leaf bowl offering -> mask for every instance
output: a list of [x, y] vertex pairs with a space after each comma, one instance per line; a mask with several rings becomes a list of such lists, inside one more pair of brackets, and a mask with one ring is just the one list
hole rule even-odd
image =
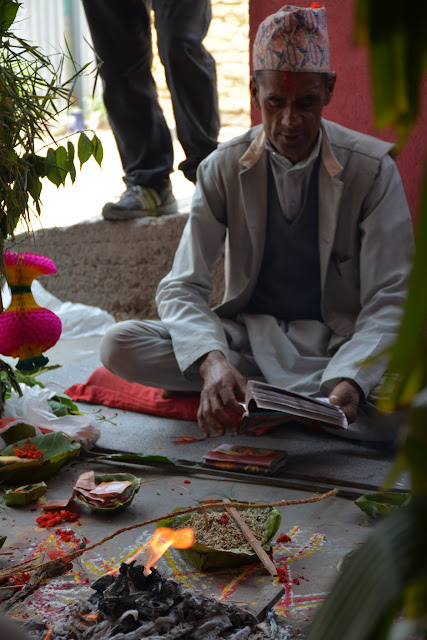
[[[193, 527], [196, 542], [188, 549], [179, 549], [179, 553], [193, 566], [200, 571], [211, 569], [233, 568], [258, 561], [258, 557], [238, 527], [225, 509], [211, 509], [204, 512], [195, 512], [163, 519], [156, 522], [156, 527], [169, 527], [176, 529], [183, 527]], [[244, 509], [239, 509], [239, 514], [267, 553], [270, 551], [270, 542], [280, 526], [281, 514], [277, 509], [271, 507], [261, 508], [249, 505]]]
[[3, 497], [4, 501], [7, 506], [22, 506], [30, 504], [36, 501], [47, 492], [47, 485], [43, 482], [40, 483], [22, 486], [15, 489], [10, 489], [5, 491]]
[[94, 474], [95, 487], [90, 490], [86, 490], [78, 489], [76, 495], [77, 499], [94, 511], [104, 513], [109, 513], [121, 511], [130, 505], [141, 484], [141, 479], [129, 473], [115, 473], [111, 474]]

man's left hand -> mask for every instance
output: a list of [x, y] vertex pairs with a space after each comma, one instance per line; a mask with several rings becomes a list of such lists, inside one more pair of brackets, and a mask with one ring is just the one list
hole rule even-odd
[[355, 385], [348, 381], [344, 380], [337, 384], [330, 394], [328, 399], [331, 403], [341, 408], [345, 415], [349, 424], [355, 421], [360, 401], [360, 394], [359, 390]]

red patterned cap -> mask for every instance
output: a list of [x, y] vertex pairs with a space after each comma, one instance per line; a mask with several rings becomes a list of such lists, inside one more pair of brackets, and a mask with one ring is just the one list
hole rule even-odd
[[280, 70], [288, 72], [317, 72], [326, 73], [330, 71], [329, 48], [326, 14], [326, 8], [314, 2], [311, 8], [303, 8], [290, 5], [285, 5], [276, 13], [267, 17], [259, 26], [256, 36], [253, 49], [253, 70]]

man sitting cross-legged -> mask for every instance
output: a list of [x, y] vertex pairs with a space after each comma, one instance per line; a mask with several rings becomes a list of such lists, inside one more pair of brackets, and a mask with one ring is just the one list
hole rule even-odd
[[[412, 224], [398, 170], [390, 155], [393, 145], [322, 119], [322, 110], [332, 99], [337, 75], [330, 70], [326, 12], [323, 7], [309, 9], [286, 6], [260, 24], [254, 45], [251, 90], [253, 103], [261, 111], [263, 124], [220, 146], [199, 166], [191, 213], [178, 248], [171, 272], [161, 281], [156, 295], [161, 322], [126, 321], [109, 330], [101, 346], [102, 361], [112, 372], [128, 380], [173, 391], [201, 391], [198, 422], [204, 435], [237, 427], [227, 410], [241, 416], [246, 380], [255, 378], [315, 396], [325, 396], [341, 407], [351, 424], [343, 435], [367, 440], [392, 439], [396, 434], [396, 421], [380, 417], [375, 409], [376, 394], [387, 364], [384, 358], [365, 368], [362, 363], [391, 344], [398, 330], [413, 245]], [[225, 294], [221, 305], [213, 311], [207, 303], [212, 287], [210, 274], [225, 242]]]

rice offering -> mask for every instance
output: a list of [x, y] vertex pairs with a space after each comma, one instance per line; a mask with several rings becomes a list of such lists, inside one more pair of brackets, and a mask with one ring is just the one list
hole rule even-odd
[[[172, 527], [176, 529], [190, 527], [194, 529], [195, 542], [189, 549], [179, 549], [179, 553], [194, 567], [199, 570], [229, 568], [236, 567], [258, 561], [256, 554], [240, 529], [225, 509], [207, 509], [189, 514], [182, 514], [157, 521], [157, 526]], [[271, 507], [249, 507], [237, 509], [240, 516], [268, 554], [270, 547], [269, 543], [279, 528], [281, 519], [280, 511]]]
[[[205, 514], [201, 513], [193, 513], [190, 518], [181, 526], [176, 528], [189, 527], [194, 528], [195, 542], [217, 549], [227, 550], [234, 549], [253, 549], [243, 534], [238, 526], [227, 512], [220, 512], [210, 511]], [[271, 510], [269, 508], [257, 509], [251, 509], [239, 510], [239, 514], [247, 525], [251, 530], [257, 540], [262, 543], [265, 536], [265, 525], [268, 515]]]

